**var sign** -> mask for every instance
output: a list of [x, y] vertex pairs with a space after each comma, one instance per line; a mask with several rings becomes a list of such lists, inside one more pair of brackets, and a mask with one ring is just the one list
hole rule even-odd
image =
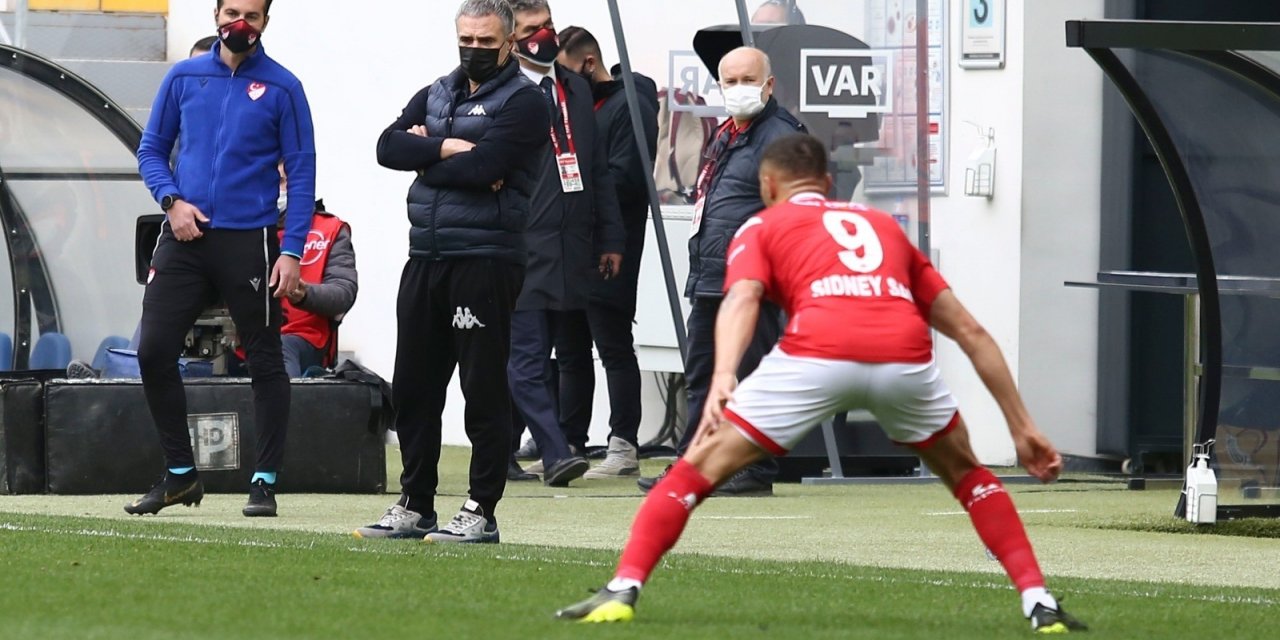
[[825, 113], [834, 118], [861, 119], [875, 113], [891, 113], [893, 108], [893, 50], [871, 49], [803, 49], [801, 53], [800, 111], [804, 112]]

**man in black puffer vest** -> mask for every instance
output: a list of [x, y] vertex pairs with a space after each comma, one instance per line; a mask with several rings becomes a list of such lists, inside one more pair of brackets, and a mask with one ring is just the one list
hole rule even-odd
[[[418, 537], [434, 542], [499, 542], [494, 510], [504, 491], [511, 438], [506, 369], [508, 359], [512, 310], [524, 279], [526, 256], [524, 237], [532, 195], [550, 124], [540, 91], [521, 72], [512, 56], [514, 17], [506, 0], [465, 0], [456, 17], [462, 66], [420, 91], [378, 141], [378, 161], [387, 168], [418, 172], [409, 192], [410, 258], [403, 271], [397, 304], [398, 327], [393, 399], [404, 467], [401, 498], [375, 524], [356, 530], [356, 537], [393, 538]], [[448, 523], [438, 527], [434, 502], [438, 481], [442, 409], [456, 363], [466, 399], [465, 428], [472, 445], [469, 498]]]

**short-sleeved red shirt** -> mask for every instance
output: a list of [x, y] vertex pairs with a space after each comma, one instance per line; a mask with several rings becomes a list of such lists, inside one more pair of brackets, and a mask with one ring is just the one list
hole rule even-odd
[[928, 320], [929, 310], [935, 298], [949, 286], [921, 251], [914, 247], [890, 214], [856, 204], [829, 201], [817, 194], [801, 194], [761, 212], [742, 225], [729, 247], [725, 291], [740, 280], [756, 280], [765, 286], [765, 295], [785, 309], [789, 322], [779, 346], [789, 355], [867, 362], [927, 363], [933, 356]]

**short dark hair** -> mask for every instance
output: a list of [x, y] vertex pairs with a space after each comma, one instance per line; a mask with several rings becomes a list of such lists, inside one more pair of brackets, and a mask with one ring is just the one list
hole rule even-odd
[[218, 36], [207, 36], [196, 41], [190, 49], [190, 53], [193, 54], [198, 51], [207, 52], [211, 51], [214, 45], [218, 40]]
[[[265, 0], [264, 16], [269, 15], [269, 14], [273, 0]], [[224, 0], [217, 0], [217, 4], [216, 9], [220, 10], [224, 4]]]
[[584, 28], [576, 26], [571, 26], [564, 29], [558, 34], [561, 50], [568, 55], [573, 56], [593, 54], [599, 59], [603, 57], [600, 46], [593, 34]]
[[547, 0], [507, 0], [514, 14], [516, 13], [545, 10], [550, 11], [550, 7]]
[[767, 166], [782, 173], [790, 178], [814, 178], [821, 179], [829, 173], [829, 156], [823, 144], [814, 136], [806, 134], [790, 134], [776, 140], [767, 146], [761, 158], [761, 168]]

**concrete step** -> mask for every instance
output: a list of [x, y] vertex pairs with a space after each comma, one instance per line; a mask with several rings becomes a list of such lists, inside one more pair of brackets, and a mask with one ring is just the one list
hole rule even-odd
[[[167, 21], [164, 15], [77, 12], [33, 11], [28, 14], [27, 49], [39, 55], [50, 58], [150, 61], [166, 61], [167, 39]], [[12, 12], [0, 12], [0, 22], [13, 37], [15, 16]]]
[[55, 62], [87, 80], [123, 108], [127, 110], [150, 109], [163, 78], [171, 66], [169, 62], [101, 60], [57, 59]]

